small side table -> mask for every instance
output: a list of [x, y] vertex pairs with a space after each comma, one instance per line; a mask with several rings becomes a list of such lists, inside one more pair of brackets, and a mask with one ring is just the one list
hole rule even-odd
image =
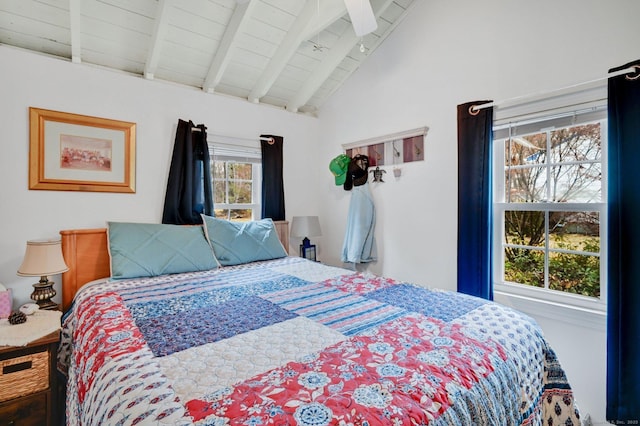
[[11, 346], [0, 346], [0, 418], [4, 424], [13, 425], [56, 425], [59, 417], [58, 389], [56, 364], [57, 360], [57, 347], [60, 340], [60, 331], [55, 331], [24, 346], [17, 347]]

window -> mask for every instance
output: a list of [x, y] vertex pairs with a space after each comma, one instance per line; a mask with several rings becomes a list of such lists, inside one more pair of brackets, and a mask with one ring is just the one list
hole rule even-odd
[[215, 143], [210, 143], [211, 165], [214, 193], [214, 217], [235, 221], [246, 221], [259, 219], [261, 215], [261, 159], [260, 148], [244, 147]]
[[494, 127], [494, 185], [494, 280], [496, 289], [508, 292], [561, 303], [603, 310], [606, 281], [606, 259], [605, 252], [606, 212], [606, 111], [602, 108], [591, 108], [587, 110]]

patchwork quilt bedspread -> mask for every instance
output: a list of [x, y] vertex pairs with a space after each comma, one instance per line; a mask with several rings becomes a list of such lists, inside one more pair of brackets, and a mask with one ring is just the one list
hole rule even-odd
[[67, 423], [73, 425], [305, 425], [580, 425], [579, 417], [566, 377], [537, 324], [531, 318], [499, 304], [460, 294], [430, 289], [375, 276], [332, 267], [294, 257], [208, 271], [90, 284], [77, 293], [73, 307], [64, 319], [58, 367], [68, 375]]

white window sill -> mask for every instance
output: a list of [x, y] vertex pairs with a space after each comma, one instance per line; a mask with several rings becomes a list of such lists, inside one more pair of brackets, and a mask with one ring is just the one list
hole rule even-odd
[[494, 295], [495, 301], [511, 307], [535, 318], [540, 317], [558, 321], [562, 321], [574, 325], [601, 331], [606, 331], [607, 315], [605, 311], [574, 306], [561, 303], [537, 299], [500, 290], [495, 290]]

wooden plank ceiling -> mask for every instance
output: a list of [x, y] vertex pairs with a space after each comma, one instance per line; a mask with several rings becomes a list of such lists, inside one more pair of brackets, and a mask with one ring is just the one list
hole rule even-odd
[[242, 98], [251, 102], [271, 105], [298, 113], [315, 114], [325, 101], [383, 41], [402, 20], [414, 0], [372, 0], [371, 4], [378, 23], [377, 30], [360, 38], [355, 35], [343, 0], [1, 0], [0, 5], [0, 43], [55, 56], [77, 63], [91, 64], [123, 71], [147, 78], [167, 81], [200, 88], [209, 93], [216, 93]]

